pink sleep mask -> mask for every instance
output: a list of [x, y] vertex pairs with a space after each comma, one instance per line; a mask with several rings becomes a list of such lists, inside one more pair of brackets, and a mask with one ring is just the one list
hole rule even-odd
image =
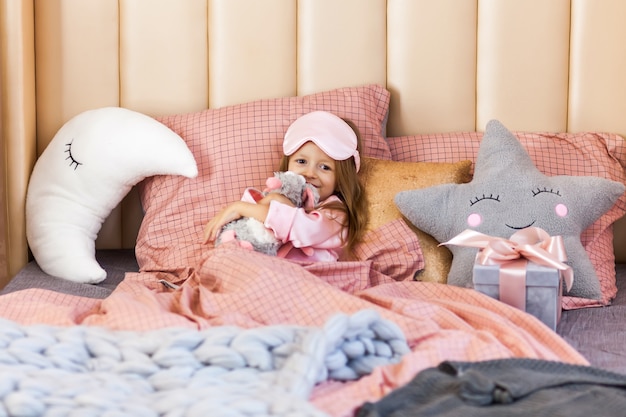
[[360, 157], [357, 148], [357, 136], [353, 129], [341, 118], [331, 113], [323, 111], [316, 111], [306, 114], [294, 121], [288, 129], [285, 135], [283, 145], [283, 150], [285, 155], [291, 155], [295, 152], [304, 144], [310, 141], [316, 144], [322, 151], [335, 160], [345, 160], [353, 156], [357, 172], [360, 170]]

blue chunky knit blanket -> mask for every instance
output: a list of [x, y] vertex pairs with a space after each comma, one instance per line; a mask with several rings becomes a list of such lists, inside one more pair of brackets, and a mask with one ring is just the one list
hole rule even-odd
[[287, 325], [277, 325], [248, 329], [229, 326], [212, 328], [202, 331], [177, 328], [170, 328], [146, 332], [114, 331], [88, 326], [59, 327], [47, 326], [23, 326], [0, 318], [0, 416], [126, 416], [141, 417], [164, 416], [211, 416], [215, 417], [246, 416], [326, 416], [307, 401], [314, 386], [325, 379], [352, 380], [369, 373], [377, 366], [397, 362], [409, 349], [402, 331], [392, 322], [382, 319], [374, 310], [362, 310], [352, 315], [338, 314], [330, 318], [322, 328]]

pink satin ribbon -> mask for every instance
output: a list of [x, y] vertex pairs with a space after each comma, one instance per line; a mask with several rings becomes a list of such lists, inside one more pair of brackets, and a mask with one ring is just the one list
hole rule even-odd
[[[508, 239], [490, 236], [470, 229], [465, 230], [442, 245], [453, 245], [479, 248], [480, 250], [477, 255], [477, 263], [481, 265], [500, 265], [500, 300], [525, 311], [526, 277], [526, 271], [527, 261], [531, 261], [539, 265], [554, 268], [561, 271], [568, 292], [573, 284], [573, 271], [571, 267], [565, 264], [567, 258], [562, 236], [551, 236], [543, 229], [536, 227], [528, 227], [515, 233]], [[506, 267], [502, 268], [505, 263]]]

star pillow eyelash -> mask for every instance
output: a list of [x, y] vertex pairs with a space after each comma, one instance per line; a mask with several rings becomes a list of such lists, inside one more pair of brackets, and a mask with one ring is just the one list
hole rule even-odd
[[472, 206], [483, 200], [489, 200], [500, 201], [500, 197], [499, 195], [495, 195], [495, 197], [493, 194], [487, 195], [484, 194], [480, 197], [477, 196], [470, 200], [470, 206]]
[[559, 196], [561, 196], [561, 195], [560, 191], [553, 189], [549, 189], [546, 187], [542, 188], [544, 189], [538, 188], [537, 189], [532, 191], [533, 196], [536, 196], [542, 193], [550, 193], [555, 194]]
[[[569, 264], [574, 271], [574, 283], [568, 295], [588, 299], [598, 300], [602, 297], [600, 284], [594, 268], [580, 240], [581, 233], [603, 214], [610, 209], [624, 192], [624, 184], [594, 176], [547, 176], [540, 172], [516, 136], [497, 120], [492, 120], [487, 125], [478, 152], [472, 181], [465, 184], [446, 184], [423, 189], [404, 191], [396, 195], [395, 202], [400, 212], [419, 229], [431, 235], [439, 242], [446, 242], [468, 228], [493, 236], [508, 238], [516, 231], [532, 225], [543, 229], [553, 236], [559, 235], [563, 236]], [[449, 246], [453, 259], [447, 283], [463, 287], [472, 287], [472, 271], [477, 249], [459, 246]]]

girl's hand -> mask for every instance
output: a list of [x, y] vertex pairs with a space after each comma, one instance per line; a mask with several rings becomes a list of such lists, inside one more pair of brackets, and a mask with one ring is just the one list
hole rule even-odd
[[242, 218], [241, 207], [242, 202], [237, 201], [237, 202], [232, 203], [224, 208], [206, 224], [203, 236], [203, 243], [214, 243], [223, 226], [230, 222]]
[[260, 202], [256, 204], [239, 201], [232, 203], [221, 210], [214, 218], [209, 221], [205, 227], [203, 235], [203, 243], [214, 243], [218, 236], [223, 226], [230, 222], [243, 217], [252, 217], [263, 223], [268, 214], [270, 198], [266, 202], [264, 197]]

